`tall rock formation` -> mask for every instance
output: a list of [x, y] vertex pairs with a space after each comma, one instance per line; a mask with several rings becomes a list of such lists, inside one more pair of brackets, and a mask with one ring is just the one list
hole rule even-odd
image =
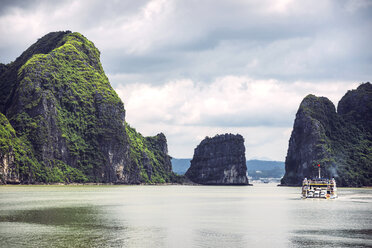
[[194, 182], [199, 184], [220, 185], [248, 185], [247, 170], [246, 164], [244, 140], [241, 135], [226, 134], [222, 135], [217, 135], [212, 138], [207, 137], [196, 147], [193, 158], [191, 161], [191, 165], [185, 175], [189, 179]]
[[324, 97], [317, 97], [313, 95], [308, 95], [301, 103], [297, 113], [291, 137], [289, 142], [289, 146], [285, 164], [286, 168], [286, 172], [282, 180], [282, 184], [287, 185], [300, 185], [304, 177], [314, 177], [318, 174], [316, 165], [320, 163], [322, 170], [322, 175], [326, 177], [335, 177], [339, 186], [355, 186], [372, 185], [372, 132], [371, 128], [372, 124], [372, 86], [369, 82], [361, 85], [355, 90], [349, 91], [340, 101], [338, 105], [338, 113], [331, 101]]
[[[133, 151], [134, 141], [128, 136], [123, 103], [111, 86], [103, 70], [100, 60], [100, 53], [93, 43], [80, 34], [67, 32], [52, 32], [41, 38], [13, 62], [8, 65], [2, 65], [0, 72], [0, 111], [6, 116], [15, 132], [17, 139], [21, 140], [23, 156], [14, 157], [17, 173], [16, 180], [23, 183], [48, 182], [105, 182], [124, 183], [161, 182], [170, 180], [172, 173], [169, 168], [170, 158], [167, 153], [165, 137], [161, 139], [156, 139], [157, 145], [153, 145], [149, 142], [143, 145], [140, 149], [150, 151], [146, 154], [161, 154], [156, 157], [151, 157], [148, 162], [144, 163], [134, 160]], [[157, 167], [163, 167], [155, 177], [151, 176], [151, 169], [143, 170], [145, 164], [148, 168]], [[2, 176], [7, 182], [9, 171], [2, 165]], [[133, 131], [134, 136], [140, 136], [137, 132]], [[1, 152], [0, 157], [5, 154]]]

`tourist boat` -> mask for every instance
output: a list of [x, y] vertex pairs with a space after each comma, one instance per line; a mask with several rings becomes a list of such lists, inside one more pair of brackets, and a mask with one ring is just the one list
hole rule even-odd
[[334, 178], [330, 179], [325, 178], [321, 178], [320, 173], [320, 165], [318, 165], [319, 174], [317, 178], [313, 179], [309, 179], [305, 178], [303, 181], [302, 188], [302, 198], [315, 198], [332, 199], [337, 198], [337, 191], [336, 182]]

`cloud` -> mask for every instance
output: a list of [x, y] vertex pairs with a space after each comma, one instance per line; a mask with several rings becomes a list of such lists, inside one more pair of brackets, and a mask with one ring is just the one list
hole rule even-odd
[[[372, 37], [371, 6], [366, 1], [320, 1], [316, 3], [284, 0], [280, 1], [189, 1], [169, 0], [102, 2], [97, 0], [85, 1], [69, 0], [52, 3], [45, 1], [25, 1], [32, 4], [21, 4], [17, 1], [12, 2], [6, 1], [0, 19], [0, 52], [4, 63], [13, 60], [35, 40], [49, 31], [66, 30], [79, 31], [92, 40], [102, 52], [102, 61], [107, 73], [111, 75], [122, 74], [129, 75], [127, 83], [141, 82], [162, 84], [167, 81], [179, 78], [188, 78], [199, 81], [209, 81], [228, 74], [239, 76], [247, 74], [258, 78], [285, 80], [352, 80], [365, 81], [370, 76], [372, 52], [368, 42]], [[114, 85], [124, 82], [113, 81]]]
[[[311, 93], [321, 96], [327, 96], [336, 104], [349, 88], [356, 88], [358, 84], [350, 82], [333, 82], [325, 84], [299, 81], [291, 83], [284, 83], [277, 80], [259, 80], [244, 76], [225, 76], [208, 83], [204, 82], [197, 82], [187, 79], [171, 81], [161, 85], [142, 84], [136, 83], [115, 87], [116, 91], [125, 104], [127, 121], [133, 125], [145, 135], [154, 135], [158, 132], [165, 132], [168, 138], [171, 155], [178, 157], [191, 156], [194, 147], [206, 136], [213, 136], [218, 133], [224, 133], [228, 132], [245, 134], [246, 144], [250, 149], [249, 155], [253, 157], [252, 150], [263, 156], [265, 152], [275, 159], [283, 160], [297, 108], [304, 97]], [[260, 149], [266, 146], [273, 148], [270, 150]]]
[[283, 160], [295, 112], [303, 97], [310, 93], [326, 96], [336, 103], [345, 92], [361, 82], [370, 81], [372, 74], [372, 51], [369, 44], [372, 37], [372, 1], [337, 0], [311, 1], [277, 0], [203, 0], [146, 0], [128, 1], [72, 0], [50, 1], [43, 0], [15, 1], [3, 0], [0, 11], [0, 57], [3, 64], [13, 60], [39, 38], [50, 31], [69, 30], [80, 32], [94, 43], [101, 52], [101, 62], [112, 84], [124, 101], [127, 111], [127, 120], [135, 127], [146, 135], [152, 135], [162, 131], [166, 133], [169, 141], [169, 149], [174, 156], [190, 156], [194, 147], [207, 135], [228, 132], [241, 132], [246, 138], [247, 154]]

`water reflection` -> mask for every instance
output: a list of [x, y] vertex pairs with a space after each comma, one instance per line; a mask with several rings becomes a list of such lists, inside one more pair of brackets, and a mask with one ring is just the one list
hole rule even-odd
[[95, 247], [98, 242], [106, 241], [112, 237], [111, 233], [125, 230], [126, 226], [119, 226], [109, 225], [102, 220], [100, 212], [95, 208], [91, 206], [89, 207], [78, 207], [46, 208], [26, 210], [5, 211], [1, 211], [0, 222], [0, 246], [5, 247]]
[[8, 211], [8, 213], [4, 215], [4, 211], [0, 217], [0, 222], [22, 222], [32, 224], [53, 225], [58, 226], [75, 227], [73, 226], [82, 227], [84, 226], [93, 228], [97, 223], [96, 219], [99, 213], [92, 207], [66, 207], [64, 208], [47, 208], [26, 210], [22, 210]]

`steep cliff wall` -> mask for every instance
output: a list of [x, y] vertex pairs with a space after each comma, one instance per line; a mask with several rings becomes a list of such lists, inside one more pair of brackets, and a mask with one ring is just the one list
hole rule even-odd
[[226, 135], [218, 135], [212, 138], [208, 137], [201, 142], [194, 151], [194, 155], [191, 161], [191, 166], [185, 174], [187, 178], [196, 183], [202, 184], [223, 185], [247, 185], [248, 183], [246, 162], [245, 155], [244, 138], [240, 135], [224, 134]]
[[[26, 165], [18, 164], [20, 170], [19, 181], [28, 183], [41, 182], [102, 182], [129, 183], [152, 182], [140, 174], [140, 164], [131, 158], [130, 142], [126, 129], [124, 105], [111, 86], [103, 70], [100, 60], [100, 53], [93, 43], [80, 34], [68, 32], [53, 32], [40, 39], [28, 49], [14, 62], [5, 66], [0, 76], [0, 86], [1, 91], [0, 108], [16, 132], [16, 136], [23, 141], [30, 151], [29, 157], [33, 162]], [[160, 162], [160, 166], [169, 167], [166, 161]], [[149, 151], [153, 148], [145, 146]], [[30, 169], [24, 171], [25, 166]]]
[[132, 166], [130, 167], [136, 168], [136, 172], [132, 174], [137, 175], [136, 181], [131, 181], [131, 183], [168, 183], [173, 181], [174, 177], [174, 173], [172, 172], [172, 168], [171, 159], [168, 153], [167, 141], [165, 135], [162, 133], [152, 137], [144, 137], [133, 128], [131, 128], [127, 123], [126, 128], [129, 139], [130, 155]]
[[371, 131], [372, 95], [371, 84], [367, 83], [359, 86], [357, 90], [350, 91], [343, 97], [339, 103], [337, 113], [333, 104], [326, 97], [317, 97], [313, 95], [308, 95], [302, 102], [298, 110], [290, 140], [285, 164], [286, 168], [286, 172], [282, 180], [282, 184], [287, 185], [299, 185], [304, 177], [315, 177], [317, 174], [317, 164], [321, 164], [322, 171], [322, 175], [326, 177], [335, 177], [340, 186], [353, 186], [372, 185], [372, 140]]

